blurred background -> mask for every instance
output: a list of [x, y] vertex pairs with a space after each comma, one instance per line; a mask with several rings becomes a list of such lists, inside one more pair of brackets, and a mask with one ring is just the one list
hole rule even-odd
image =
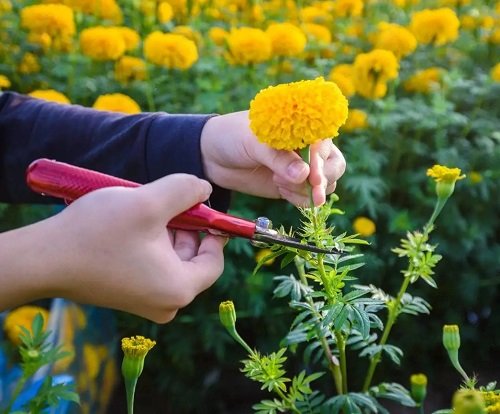
[[[481, 384], [500, 378], [500, 315], [499, 308], [500, 264], [500, 54], [500, 3], [489, 0], [130, 0], [0, 0], [0, 87], [44, 99], [131, 114], [150, 111], [177, 113], [224, 113], [246, 109], [258, 90], [275, 84], [319, 77], [335, 81], [349, 100], [349, 119], [334, 142], [346, 156], [348, 168], [336, 189], [344, 215], [334, 217], [335, 232], [358, 233], [371, 243], [358, 249], [367, 264], [356, 272], [360, 283], [377, 285], [393, 295], [400, 285], [403, 262], [390, 251], [408, 231], [423, 227], [433, 209], [434, 188], [425, 171], [435, 163], [460, 168], [468, 176], [457, 183], [456, 190], [437, 222], [432, 238], [443, 258], [436, 269], [437, 290], [418, 282], [408, 292], [426, 299], [433, 306], [430, 316], [401, 316], [390, 340], [406, 353], [399, 367], [384, 359], [374, 380], [396, 381], [408, 387], [410, 374], [423, 371], [429, 378], [428, 409], [449, 407], [451, 394], [461, 383], [441, 345], [442, 324], [460, 324], [462, 337], [461, 362], [467, 372], [476, 372]], [[150, 353], [136, 393], [137, 413], [247, 413], [264, 395], [238, 371], [245, 356], [218, 322], [218, 303], [231, 298], [236, 304], [241, 335], [263, 352], [276, 350], [294, 316], [285, 300], [273, 298], [273, 276], [294, 271], [271, 262], [252, 275], [259, 251], [244, 240], [233, 239], [226, 247], [225, 272], [213, 288], [198, 297], [168, 325], [157, 325], [128, 314], [58, 302], [39, 303], [51, 314], [51, 325], [74, 350], [76, 357], [59, 370], [72, 374], [84, 399], [81, 412], [126, 412], [123, 385], [115, 369], [121, 357], [119, 338], [139, 334], [157, 340], [157, 345]], [[230, 213], [252, 218], [263, 215], [286, 228], [299, 226], [299, 212], [281, 200], [266, 200], [234, 193]], [[4, 231], [34, 222], [57, 212], [60, 207], [0, 205], [0, 229]], [[360, 386], [368, 361], [350, 355], [350, 378]], [[6, 335], [1, 349], [13, 348]], [[399, 407], [390, 412], [405, 412]]]

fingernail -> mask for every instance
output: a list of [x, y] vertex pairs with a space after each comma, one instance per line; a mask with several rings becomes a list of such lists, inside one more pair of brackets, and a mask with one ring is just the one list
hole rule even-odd
[[200, 180], [202, 181], [203, 191], [207, 196], [211, 194], [213, 189], [212, 188], [211, 184], [208, 181], [204, 180]]
[[305, 163], [303, 161], [297, 160], [295, 161], [294, 161], [288, 166], [287, 171], [288, 175], [293, 179], [296, 179], [300, 177], [300, 176], [303, 172], [305, 167]]

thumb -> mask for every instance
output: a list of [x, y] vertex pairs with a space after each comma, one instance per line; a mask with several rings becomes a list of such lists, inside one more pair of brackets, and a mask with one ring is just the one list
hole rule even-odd
[[153, 211], [161, 215], [162, 219], [168, 220], [185, 211], [191, 207], [208, 199], [212, 191], [212, 186], [208, 182], [193, 175], [183, 174], [172, 174], [145, 185], [137, 189], [145, 198], [150, 205], [148, 207], [153, 209]]
[[309, 174], [309, 167], [296, 152], [280, 150], [276, 150], [263, 145], [256, 154], [256, 161], [259, 162], [269, 168], [275, 174], [293, 183], [299, 184], [305, 181]]

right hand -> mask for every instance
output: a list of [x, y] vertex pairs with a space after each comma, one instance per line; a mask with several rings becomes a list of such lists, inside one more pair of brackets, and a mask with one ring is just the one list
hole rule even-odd
[[179, 309], [187, 305], [201, 292], [213, 284], [223, 271], [223, 248], [227, 239], [207, 234], [201, 241], [198, 232], [168, 231], [165, 224], [172, 218], [196, 204], [207, 200], [212, 190], [208, 182], [187, 174], [174, 174], [137, 188], [108, 188], [95, 191], [77, 200], [59, 214], [50, 219], [50, 229], [47, 233], [47, 243], [54, 244], [56, 257], [49, 258], [61, 264], [51, 283], [54, 296], [64, 297], [77, 302], [123, 310], [146, 318], [159, 323], [169, 322]]

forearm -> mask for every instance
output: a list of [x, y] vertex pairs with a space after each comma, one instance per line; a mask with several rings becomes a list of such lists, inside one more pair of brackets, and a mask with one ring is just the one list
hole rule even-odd
[[0, 234], [0, 286], [0, 311], [39, 299], [57, 296], [55, 279], [62, 273], [63, 261], [61, 257], [62, 252], [58, 248], [57, 234], [52, 218], [26, 227]]

